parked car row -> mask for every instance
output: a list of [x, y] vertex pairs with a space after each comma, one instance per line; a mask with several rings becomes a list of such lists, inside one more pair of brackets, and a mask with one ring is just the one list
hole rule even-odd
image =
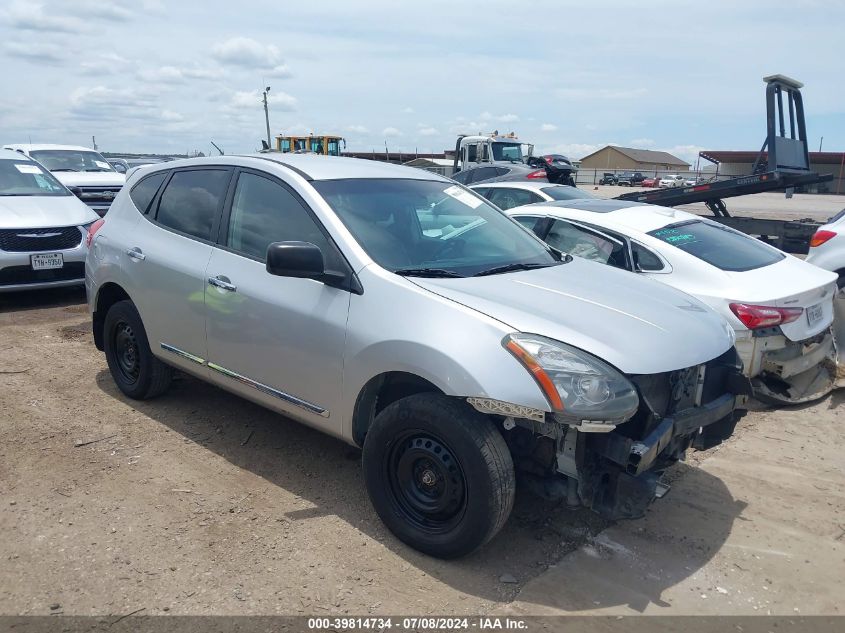
[[[502, 527], [512, 508], [517, 475], [541, 494], [588, 507], [610, 519], [637, 517], [669, 489], [661, 475], [691, 449], [706, 450], [729, 438], [753, 390], [780, 402], [800, 402], [820, 394], [827, 383], [807, 368], [830, 364], [832, 305], [836, 277], [720, 225], [670, 209], [589, 198], [585, 191], [541, 179], [483, 182], [468, 189], [434, 173], [372, 161], [296, 154], [212, 157], [162, 163], [131, 171], [104, 218], [80, 201], [42, 164], [20, 148], [0, 152], [1, 217], [0, 276], [7, 270], [5, 257], [34, 284], [79, 283], [81, 277], [55, 278], [78, 270], [82, 256], [95, 345], [104, 352], [112, 378], [127, 397], [144, 400], [165, 393], [176, 370], [193, 375], [361, 448], [365, 484], [378, 515], [401, 540], [426, 553], [447, 558], [467, 554], [490, 540]], [[72, 156], [66, 167], [81, 170], [88, 156]]]

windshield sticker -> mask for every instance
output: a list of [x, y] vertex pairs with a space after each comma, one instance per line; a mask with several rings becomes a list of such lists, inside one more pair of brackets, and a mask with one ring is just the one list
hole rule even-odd
[[109, 163], [103, 161], [95, 160], [94, 163], [99, 167], [105, 169], [110, 169], [110, 167]]
[[460, 186], [455, 185], [447, 188], [443, 191], [448, 195], [473, 209], [479, 207], [483, 202], [467, 191], [463, 190]]
[[20, 173], [29, 174], [41, 174], [42, 170], [38, 166], [34, 165], [26, 164], [15, 164], [15, 166]]

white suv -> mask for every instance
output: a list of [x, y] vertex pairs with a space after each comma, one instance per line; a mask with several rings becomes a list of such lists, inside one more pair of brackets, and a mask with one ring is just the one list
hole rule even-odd
[[125, 182], [125, 176], [117, 172], [111, 164], [97, 151], [81, 146], [46, 144], [12, 144], [3, 147], [29, 156], [43, 165], [61, 182], [90, 207], [101, 217], [107, 212], [112, 202]]

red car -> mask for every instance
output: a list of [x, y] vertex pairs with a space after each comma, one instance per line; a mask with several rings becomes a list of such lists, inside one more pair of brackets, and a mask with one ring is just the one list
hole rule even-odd
[[639, 186], [652, 188], [657, 187], [659, 182], [660, 178], [656, 177], [650, 177], [643, 180]]

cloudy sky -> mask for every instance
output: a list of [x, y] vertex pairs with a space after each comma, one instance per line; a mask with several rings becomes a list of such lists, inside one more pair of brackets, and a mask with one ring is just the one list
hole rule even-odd
[[129, 152], [210, 152], [212, 139], [228, 153], [253, 151], [265, 134], [260, 92], [269, 84], [272, 133], [330, 132], [345, 136], [350, 150], [383, 149], [428, 152], [454, 146], [455, 134], [513, 130], [542, 151], [556, 151], [578, 158], [608, 143], [666, 150], [693, 161], [699, 149], [758, 149], [766, 133], [762, 76], [780, 72], [803, 81], [812, 150], [824, 135], [824, 150], [845, 150], [845, 94], [840, 51], [845, 21], [845, 3], [805, 0], [677, 2], [621, 2], [505, 1], [449, 2], [243, 0], [0, 0], [0, 61], [4, 75], [0, 91], [0, 142], [52, 142], [90, 145], [93, 134], [101, 150]]

